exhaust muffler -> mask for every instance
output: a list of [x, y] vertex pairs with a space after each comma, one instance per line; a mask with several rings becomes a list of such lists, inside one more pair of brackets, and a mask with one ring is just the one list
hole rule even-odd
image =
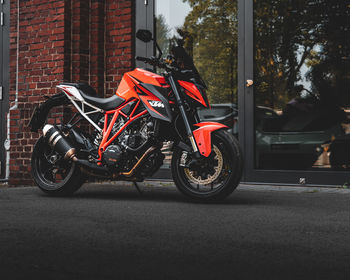
[[55, 126], [48, 124], [46, 124], [43, 129], [43, 134], [45, 138], [53, 149], [60, 154], [63, 155], [65, 160], [70, 160], [77, 161], [76, 153], [76, 149], [73, 146], [61, 133]]
[[64, 157], [65, 160], [72, 160], [81, 166], [93, 171], [102, 173], [109, 178], [110, 176], [108, 168], [103, 166], [99, 166], [88, 161], [83, 159], [78, 159], [76, 154], [76, 150], [69, 140], [61, 134], [61, 131], [54, 126], [49, 124], [46, 124], [43, 129], [44, 138], [48, 141], [49, 145], [57, 152]]

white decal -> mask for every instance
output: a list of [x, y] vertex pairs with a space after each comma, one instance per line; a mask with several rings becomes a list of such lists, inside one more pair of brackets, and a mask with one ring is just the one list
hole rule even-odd
[[149, 103], [152, 107], [156, 107], [163, 108], [165, 107], [163, 103], [160, 101], [149, 101]]

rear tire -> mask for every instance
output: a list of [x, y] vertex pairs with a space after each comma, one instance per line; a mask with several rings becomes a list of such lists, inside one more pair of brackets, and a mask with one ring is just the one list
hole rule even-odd
[[[74, 162], [70, 162], [60, 158], [50, 147], [43, 137], [40, 137], [34, 147], [31, 160], [31, 169], [33, 178], [38, 187], [44, 192], [49, 195], [56, 196], [67, 196], [72, 194], [79, 189], [84, 182], [84, 180], [79, 167]], [[57, 156], [58, 160], [53, 163], [51, 159], [56, 159]]]
[[203, 164], [193, 169], [182, 167], [180, 165], [181, 157], [184, 151], [179, 148], [176, 148], [173, 153], [171, 166], [173, 179], [179, 191], [192, 199], [199, 201], [215, 201], [224, 199], [234, 191], [238, 185], [242, 176], [243, 164], [242, 153], [238, 142], [232, 134], [224, 130], [220, 130], [212, 133], [212, 154], [207, 158], [202, 158]]

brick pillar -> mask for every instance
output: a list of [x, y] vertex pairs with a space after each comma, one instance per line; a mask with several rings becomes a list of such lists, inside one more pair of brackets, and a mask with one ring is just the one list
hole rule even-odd
[[91, 4], [90, 27], [91, 27], [90, 36], [90, 84], [97, 92], [99, 96], [104, 96], [105, 90], [105, 30], [105, 10], [106, 8], [105, 1], [97, 0], [91, 0]]
[[[89, 74], [90, 36], [89, 32], [90, 28], [89, 20], [90, 18], [90, 1], [84, 0], [70, 0], [71, 4], [69, 8], [71, 8], [70, 14], [71, 16], [71, 27], [72, 35], [70, 45], [71, 43], [71, 77], [70, 81], [75, 82], [81, 82], [79, 81], [88, 82], [89, 80]], [[70, 42], [65, 42], [68, 44]]]
[[133, 67], [133, 56], [134, 58], [133, 43], [133, 1], [129, 0], [122, 0], [116, 1], [110, 0], [106, 0], [107, 9], [106, 16], [106, 71], [106, 95], [110, 96], [115, 93], [123, 74], [128, 71]]

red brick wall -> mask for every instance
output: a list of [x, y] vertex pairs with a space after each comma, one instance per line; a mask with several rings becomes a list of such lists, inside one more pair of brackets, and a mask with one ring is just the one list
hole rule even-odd
[[66, 54], [69, 59], [65, 59], [68, 63], [65, 70], [65, 79], [72, 81], [82, 81], [89, 82], [96, 90], [100, 96], [109, 96], [114, 94], [123, 73], [131, 69], [133, 65], [133, 40], [132, 36], [133, 28], [133, 0], [107, 0], [103, 1], [99, 0], [73, 0], [68, 2], [66, 11], [67, 17], [70, 17], [70, 23], [67, 27], [67, 33], [71, 33], [71, 38], [67, 37], [67, 41], [71, 41], [71, 44], [67, 44]]
[[133, 23], [132, 18], [133, 10], [132, 1], [128, 0], [118, 0], [120, 1], [107, 0], [106, 15], [106, 44], [105, 48], [106, 52], [105, 54], [106, 58], [106, 92], [108, 96], [113, 95], [124, 72], [128, 71], [133, 65], [133, 38], [132, 34], [133, 30]]
[[90, 34], [90, 40], [89, 44], [90, 54], [90, 69], [89, 82], [92, 87], [96, 89], [97, 93], [100, 95], [104, 95], [105, 91], [105, 39], [106, 35], [105, 22], [105, 14], [106, 8], [105, 1], [92, 1], [91, 5], [90, 26], [91, 29]]
[[[30, 159], [32, 148], [39, 134], [29, 132], [27, 125], [33, 109], [35, 105], [44, 100], [43, 95], [51, 95], [57, 92], [55, 85], [63, 81], [70, 81], [75, 82], [82, 81], [89, 82], [98, 92], [100, 96], [110, 95], [114, 93], [124, 72], [133, 67], [133, 40], [132, 36], [133, 28], [133, 0], [108, 0], [104, 1], [100, 0], [20, 0], [19, 15], [19, 30], [17, 30], [17, 1], [11, 1], [10, 54], [10, 106], [15, 105], [16, 90], [18, 89], [18, 108], [10, 111], [10, 185], [25, 185], [32, 184], [30, 173]], [[17, 42], [19, 45], [18, 68], [17, 67]], [[16, 84], [16, 74], [18, 70], [18, 88]], [[60, 115], [60, 110], [55, 111]]]

